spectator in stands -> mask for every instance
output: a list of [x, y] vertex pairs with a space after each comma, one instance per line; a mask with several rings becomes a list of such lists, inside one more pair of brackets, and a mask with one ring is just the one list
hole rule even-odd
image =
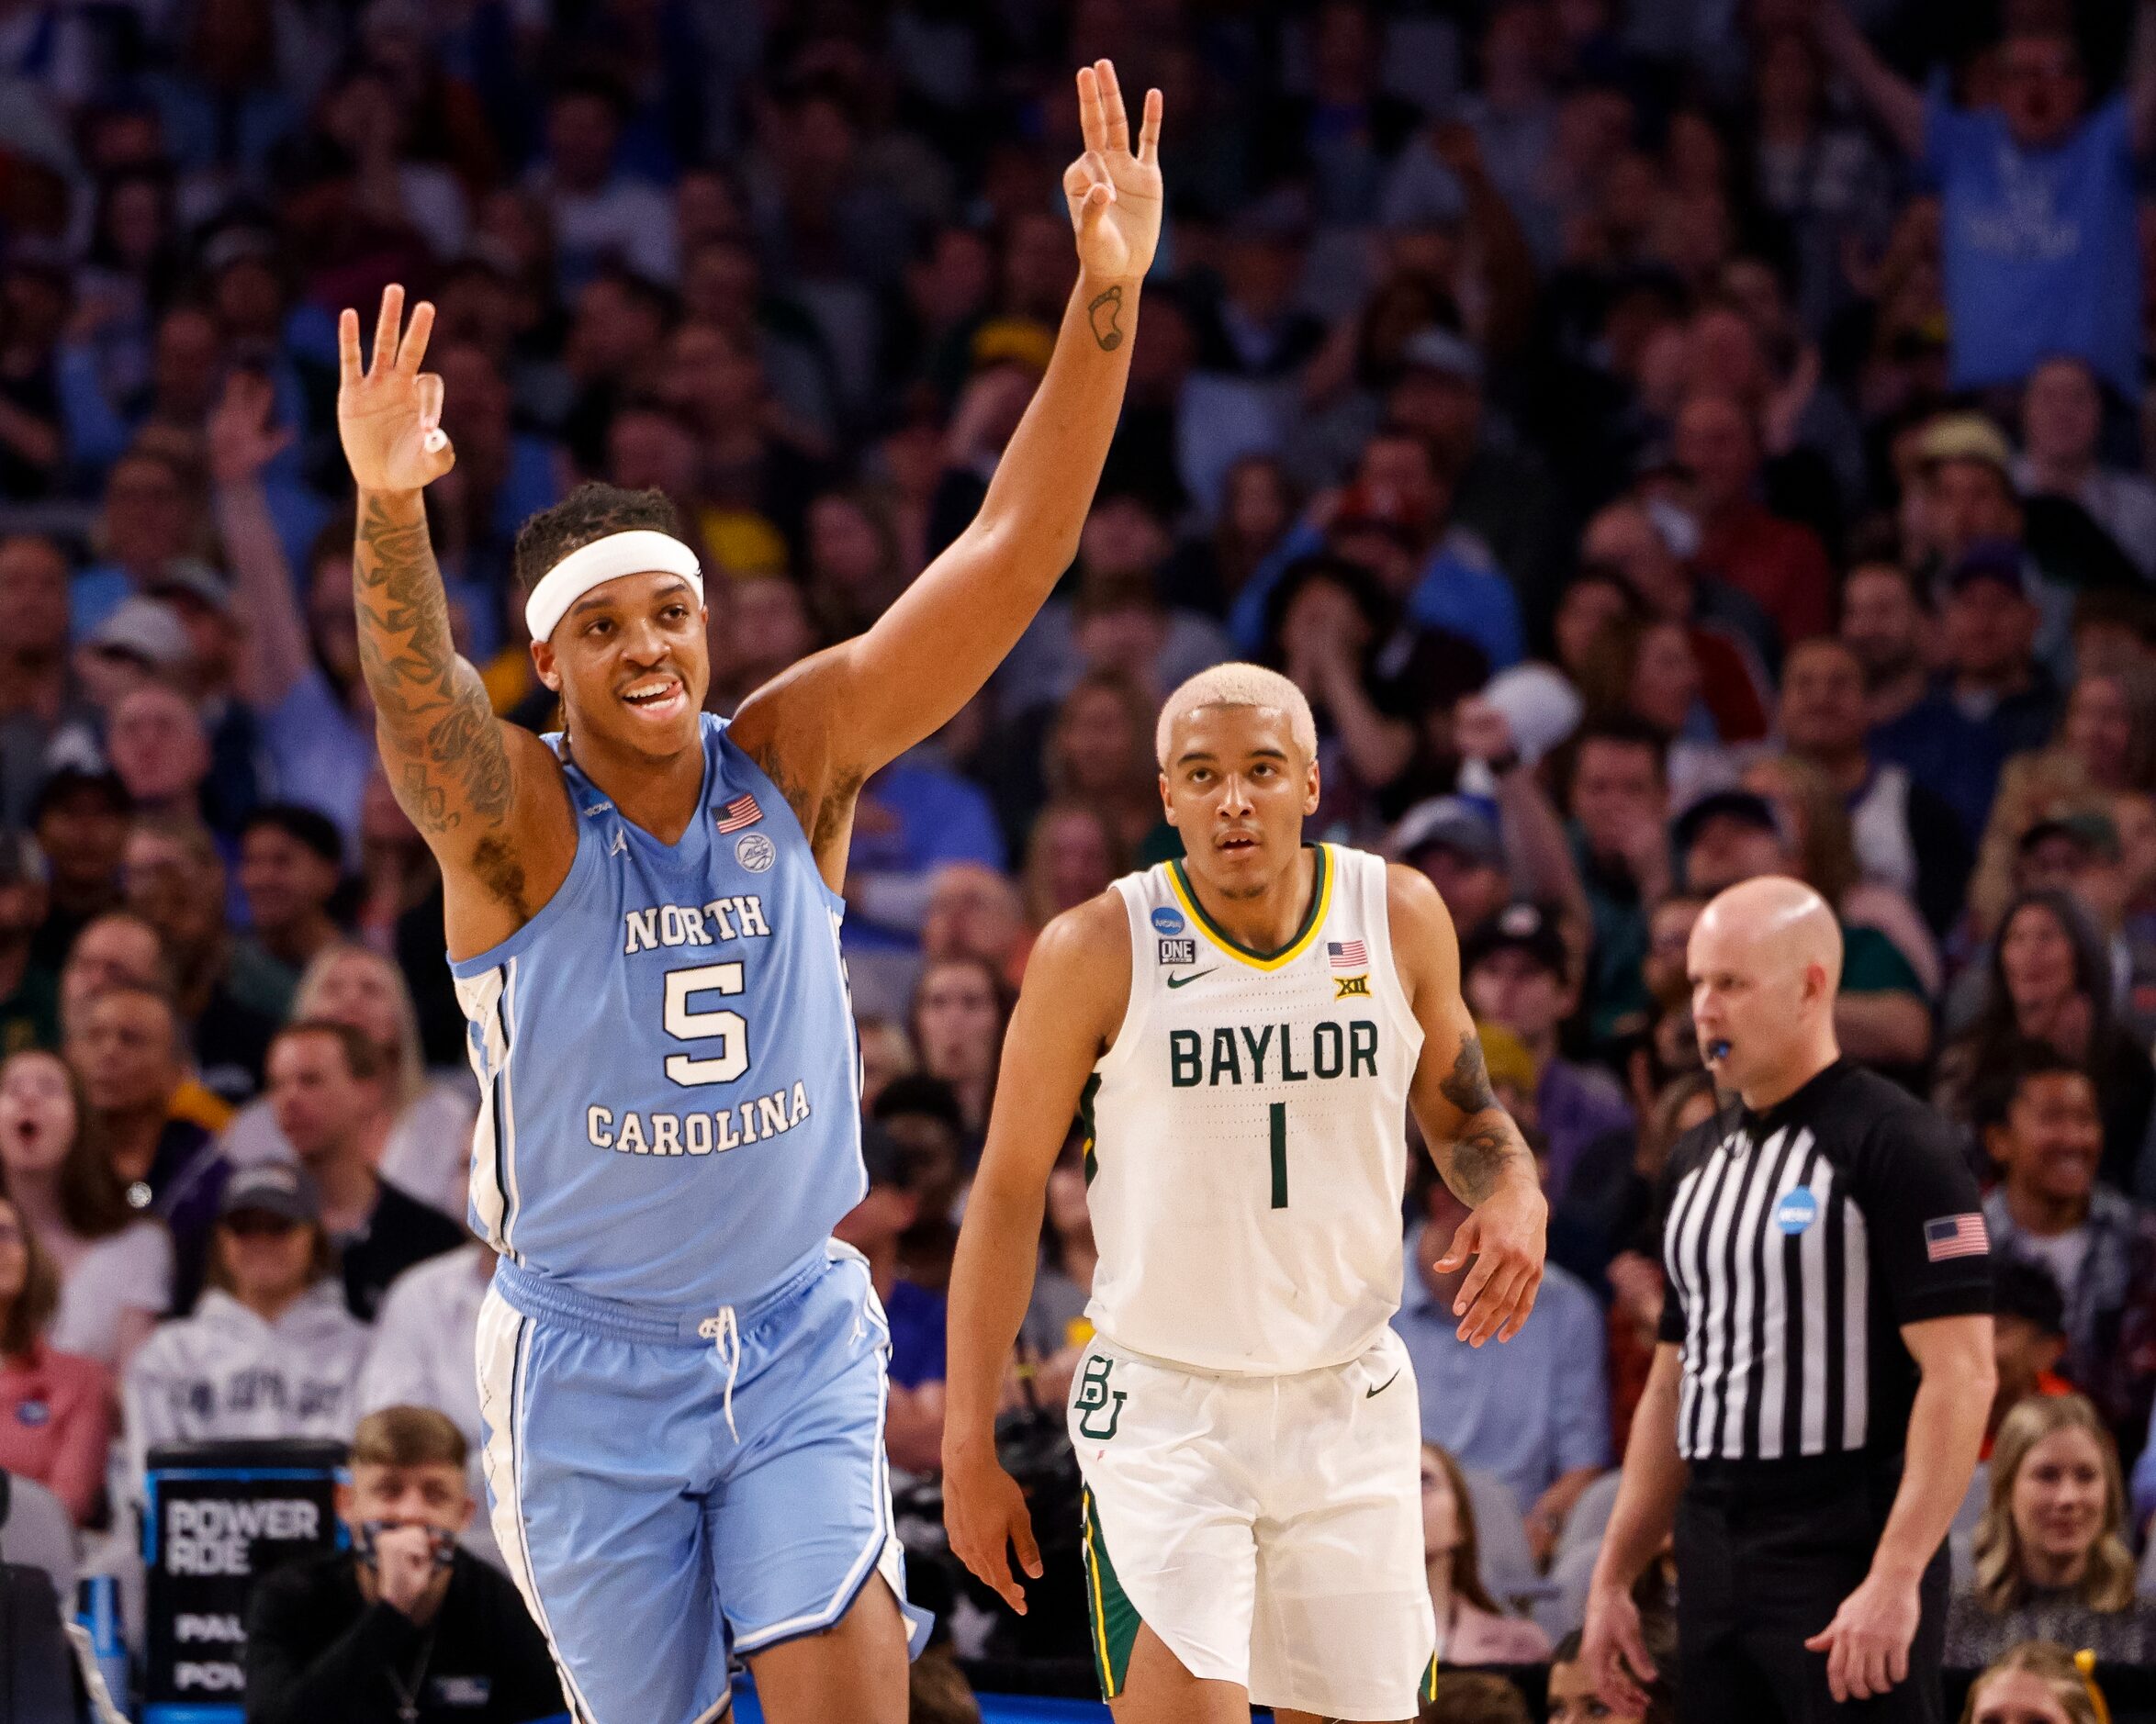
[[257, 809], [247, 820], [241, 834], [237, 879], [248, 907], [250, 933], [239, 945], [252, 969], [278, 980], [280, 996], [269, 1013], [278, 1022], [287, 1016], [302, 972], [322, 950], [339, 938], [339, 928], [329, 909], [342, 878], [342, 845], [336, 825], [317, 811], [294, 804], [275, 804]]
[[1607, 1185], [1629, 1162], [1634, 1117], [1620, 1086], [1606, 1071], [1564, 1058], [1559, 1047], [1559, 1029], [1578, 1007], [1578, 991], [1569, 979], [1570, 960], [1555, 917], [1532, 902], [1516, 902], [1501, 910], [1462, 943], [1463, 993], [1477, 1018], [1501, 1024], [1520, 1038], [1537, 1068], [1533, 1104], [1536, 1122], [1548, 1147], [1544, 1186], [1553, 1204], [1561, 1203], [1577, 1179], [1584, 1190]]
[[1023, 899], [1017, 885], [1002, 872], [979, 862], [945, 863], [934, 872], [920, 932], [924, 960], [933, 961], [947, 957], [976, 957], [994, 965], [1015, 986], [1027, 942]]
[[1962, 1669], [1987, 1664], [2020, 1640], [2045, 1640], [2092, 1649], [2102, 1661], [2141, 1664], [2156, 1659], [2156, 1599], [2136, 1599], [2134, 1561], [2123, 1536], [2124, 1495], [2117, 1452], [2094, 1407], [2079, 1394], [2025, 1400], [2002, 1422], [1992, 1458], [1988, 1502], [1975, 1536], [1973, 1580], [1957, 1591], [1948, 1622], [1946, 1662]]
[[1752, 762], [1739, 778], [1740, 788], [1767, 799], [1794, 846], [1798, 875], [1836, 910], [1846, 927], [1870, 929], [1887, 939], [1908, 965], [1927, 1000], [1937, 997], [1945, 976], [1937, 941], [1909, 896], [1895, 886], [1864, 873], [1848, 806], [1825, 774], [1809, 760], [1791, 755], [1764, 756]]
[[198, 819], [137, 819], [129, 831], [122, 866], [129, 910], [155, 930], [203, 1085], [231, 1105], [241, 1103], [260, 1088], [264, 1053], [275, 1025], [279, 994], [276, 973], [232, 939], [226, 922], [226, 871], [215, 842]]
[[1384, 849], [1392, 859], [1416, 868], [1433, 881], [1450, 910], [1456, 927], [1464, 932], [1477, 928], [1509, 899], [1510, 888], [1504, 847], [1496, 826], [1478, 804], [1458, 796], [1432, 798], [1407, 810], [1387, 836]]
[[1004, 1034], [1014, 1001], [1010, 987], [998, 966], [979, 958], [959, 957], [926, 963], [915, 984], [908, 1014], [908, 1028], [925, 1074], [949, 1083], [958, 1098], [972, 1157], [985, 1127], [1000, 1063]]
[[[479, 1310], [495, 1269], [496, 1254], [483, 1240], [467, 1239], [459, 1248], [423, 1260], [395, 1279], [377, 1307], [371, 1344], [358, 1381], [356, 1406], [363, 1416], [397, 1405], [430, 1408], [446, 1416], [468, 1445], [467, 1484], [476, 1502], [486, 1502], [482, 1458], [485, 1432], [481, 1418], [477, 1378], [473, 1369]], [[500, 1568], [504, 1562], [488, 1517], [481, 1513], [460, 1538], [465, 1547]]]
[[1156, 706], [1125, 677], [1114, 673], [1092, 672], [1080, 679], [1056, 710], [1048, 733], [1040, 775], [1046, 793], [1025, 809], [1029, 821], [1039, 800], [1085, 800], [1112, 821], [1120, 849], [1142, 864], [1162, 858], [1151, 844], [1162, 824], [1153, 732]]
[[57, 757], [72, 757], [90, 737], [95, 717], [72, 668], [69, 653], [68, 569], [64, 556], [50, 539], [22, 533], [0, 538], [0, 830], [28, 826], [39, 780]]
[[1959, 1724], [2107, 1724], [2109, 1711], [2094, 1681], [2063, 1644], [2034, 1639], [2011, 1646], [1979, 1675], [1970, 1688]]
[[1847, 641], [1824, 637], [1793, 646], [1784, 663], [1779, 727], [1789, 753], [1820, 769], [1847, 804], [1852, 838], [1865, 879], [1884, 885], [1914, 901], [1935, 935], [1943, 937], [1959, 917], [1973, 857], [1972, 847], [1952, 806], [1898, 763], [1874, 760], [1868, 745], [1863, 663]]
[[2129, 401], [2139, 395], [2140, 274], [2136, 226], [2137, 162], [2156, 141], [2156, 68], [2144, 40], [2128, 84], [2092, 113], [2084, 112], [2087, 86], [2069, 14], [2035, 9], [2010, 14], [1997, 64], [1997, 104], [1958, 109], [1941, 88], [1924, 95], [1889, 68], [1836, 1], [1820, 9], [1824, 45], [1903, 152], [1922, 162], [1942, 188], [1942, 244], [1953, 388], [1977, 389], [2020, 384], [2051, 353], [2072, 352]]
[[197, 549], [200, 531], [199, 486], [168, 448], [145, 439], [118, 458], [106, 474], [98, 533], [99, 560], [75, 576], [71, 593], [73, 629], [77, 640], [84, 639], [129, 597], [168, 570], [172, 564]]
[[1690, 497], [1701, 527], [1699, 563], [1754, 599], [1772, 619], [1784, 647], [1827, 632], [1833, 625], [1834, 571], [1816, 535], [1810, 528], [1774, 514], [1758, 497], [1762, 453], [1758, 425], [1748, 409], [1719, 381], [1697, 388], [1679, 407], [1674, 428], [1673, 453], [1690, 478]]
[[1084, 1347], [1093, 1333], [1085, 1315], [1099, 1257], [1085, 1194], [1084, 1150], [1066, 1150], [1049, 1178], [1046, 1194], [1039, 1265], [1021, 1334], [1033, 1357], [1036, 1394], [1045, 1405], [1067, 1394]]
[[0, 828], [0, 1058], [24, 1047], [57, 1046], [60, 1034], [58, 978], [53, 970], [35, 961], [35, 939], [49, 905], [45, 860], [27, 836]]
[[212, 423], [219, 526], [232, 572], [234, 598], [249, 622], [236, 690], [259, 716], [275, 780], [290, 797], [331, 816], [352, 846], [363, 789], [376, 760], [373, 715], [358, 661], [351, 563], [352, 535], [342, 521], [325, 528], [311, 548], [305, 583], [298, 583], [271, 509], [263, 475], [287, 435], [270, 423], [275, 402], [267, 392], [236, 381]]
[[2022, 455], [2015, 468], [2016, 483], [2025, 495], [2054, 495], [2076, 501], [2105, 531], [2145, 578], [2156, 578], [2156, 482], [2104, 463], [2099, 453], [2104, 407], [2101, 380], [2086, 359], [2069, 353], [2056, 353], [2039, 360], [2027, 375], [2021, 403]]
[[57, 1056], [28, 1049], [0, 1064], [0, 1183], [55, 1271], [59, 1292], [48, 1338], [60, 1350], [90, 1358], [118, 1373], [172, 1305], [174, 1266], [171, 1240], [163, 1225], [130, 1207], [126, 1188], [96, 1136], [80, 1080]]
[[1508, 1614], [1492, 1596], [1480, 1569], [1477, 1532], [1473, 1506], [1459, 1460], [1440, 1443], [1425, 1441], [1421, 1456], [1421, 1503], [1425, 1568], [1439, 1634], [1434, 1659], [1440, 1671], [1464, 1666], [1540, 1663], [1548, 1658], [1551, 1645], [1545, 1633], [1532, 1621]]
[[1645, 1027], [1652, 1004], [1642, 981], [1641, 966], [1646, 951], [1648, 912], [1668, 892], [1674, 874], [1668, 842], [1668, 787], [1662, 772], [1663, 744], [1657, 734], [1643, 725], [1615, 719], [1588, 724], [1574, 740], [1568, 789], [1573, 856], [1589, 905], [1592, 933], [1585, 993], [1589, 1043], [1599, 1052]]
[[178, 688], [161, 682], [145, 682], [122, 698], [113, 710], [107, 743], [110, 759], [138, 814], [200, 818], [204, 812], [202, 794], [210, 767], [208, 741], [196, 707]]
[[49, 867], [47, 916], [33, 946], [33, 960], [55, 969], [64, 961], [78, 934], [93, 918], [119, 907], [122, 895], [120, 874], [131, 804], [124, 787], [114, 773], [62, 767], [39, 787], [30, 812], [30, 829]]
[[522, 1724], [563, 1714], [563, 1693], [544, 1638], [509, 1579], [456, 1547], [478, 1509], [467, 1485], [468, 1444], [450, 1418], [420, 1405], [393, 1405], [367, 1414], [354, 1433], [349, 1482], [338, 1487], [338, 1511], [350, 1537], [348, 1550], [283, 1567], [256, 1585], [249, 1601], [246, 1644], [248, 1715], [259, 1724], [388, 1724], [392, 1718], [454, 1717], [478, 1724]]
[[[301, 979], [292, 1008], [296, 1018], [347, 1024], [375, 1044], [392, 1080], [393, 1122], [380, 1153], [377, 1171], [406, 1192], [460, 1221], [466, 1215], [467, 1168], [476, 1109], [466, 1075], [430, 1079], [424, 1065], [417, 1015], [404, 976], [396, 964], [367, 947], [342, 941], [319, 952]], [[266, 1103], [259, 1100], [241, 1111], [224, 1136], [221, 1147], [240, 1166], [293, 1155]]]
[[2143, 1436], [2156, 1389], [2156, 1218], [2098, 1178], [2102, 1147], [2097, 1092], [2084, 1068], [2047, 1043], [2031, 1041], [2000, 1051], [1975, 1112], [1981, 1145], [2001, 1177], [1983, 1204], [1993, 1251], [2029, 1258], [2049, 1269], [2063, 1295], [2067, 1349], [2063, 1373], [2099, 1406], [2123, 1449], [2129, 1452]]
[[96, 1361], [56, 1349], [45, 1337], [59, 1299], [57, 1272], [17, 1204], [0, 1194], [0, 1469], [33, 1480], [52, 1491], [79, 1527], [92, 1520], [98, 1508], [110, 1432], [110, 1382]]
[[1609, 1707], [1599, 1696], [1592, 1673], [1581, 1658], [1581, 1636], [1577, 1629], [1561, 1640], [1552, 1653], [1547, 1686], [1547, 1724], [1675, 1724], [1676, 1713], [1670, 1682], [1667, 1673], [1645, 1685], [1646, 1706], [1636, 1711], [1623, 1711]]
[[175, 1116], [172, 1104], [185, 1075], [181, 1024], [170, 998], [152, 986], [119, 982], [92, 996], [67, 1023], [65, 1053], [88, 1104], [87, 1123], [125, 1187], [129, 1205], [161, 1219], [172, 1231], [175, 1253], [174, 1300], [184, 1309], [200, 1282], [208, 1237], [230, 1168], [207, 1128], [192, 1120]]
[[362, 1031], [330, 1019], [298, 1019], [277, 1033], [267, 1059], [267, 1091], [275, 1124], [312, 1179], [320, 1202], [322, 1224], [339, 1255], [347, 1305], [364, 1322], [371, 1322], [390, 1282], [412, 1265], [456, 1248], [466, 1237], [462, 1227], [377, 1172], [393, 1120], [390, 1071], [383, 1050]]
[[2007, 542], [1987, 541], [1977, 543], [1948, 569], [1942, 611], [1947, 693], [1961, 712], [1985, 729], [1999, 757], [2044, 745], [2055, 729], [2061, 703], [2058, 683], [2036, 652], [2041, 612], [2017, 549]]
[[872, 1116], [881, 1093], [897, 1078], [913, 1073], [916, 1067], [915, 1054], [906, 1029], [900, 1024], [887, 1018], [864, 1015], [856, 1019], [856, 1039], [859, 1049], [862, 1072], [861, 1107]]
[[2062, 1059], [2091, 1075], [2100, 1104], [2100, 1174], [2110, 1187], [2127, 1192], [2139, 1188], [2139, 1162], [2156, 1095], [2156, 1076], [2146, 1047], [2132, 1039], [2115, 1021], [2109, 957], [2084, 912], [2062, 893], [2027, 892], [2012, 902], [1989, 955], [1986, 981], [1978, 1013], [1969, 1030], [1942, 1052], [1935, 1098], [1950, 1112], [1968, 1118], [1978, 1084], [2004, 1070], [2023, 1042], [2033, 1040], [2049, 1047]]
[[920, 1218], [921, 1205], [912, 1159], [885, 1130], [870, 1121], [863, 1129], [863, 1155], [869, 1176], [869, 1192], [835, 1228], [836, 1238], [861, 1253], [890, 1325], [890, 1386], [884, 1437], [893, 1466], [911, 1472], [932, 1473], [939, 1470], [943, 1430], [946, 1302], [944, 1293], [919, 1284], [901, 1272], [901, 1238]]
[[1510, 1487], [1527, 1523], [1531, 1546], [1546, 1556], [1578, 1495], [1611, 1461], [1602, 1314], [1589, 1289], [1559, 1266], [1548, 1264], [1537, 1301], [1538, 1335], [1532, 1325], [1495, 1354], [1472, 1349], [1458, 1338], [1451, 1306], [1466, 1271], [1440, 1274], [1434, 1267], [1467, 1210], [1443, 1182], [1420, 1170], [1426, 1220], [1408, 1237], [1409, 1272], [1402, 1305], [1393, 1319], [1415, 1365], [1425, 1442], [1439, 1444], [1465, 1465], [1498, 1476]]
[[135, 1356], [123, 1379], [124, 1426], [129, 1449], [129, 1478], [139, 1490], [150, 1450], [162, 1443], [241, 1437], [347, 1439], [356, 1419], [354, 1387], [368, 1343], [366, 1327], [347, 1312], [311, 1179], [297, 1166], [275, 1164], [242, 1170], [225, 1187], [213, 1232], [207, 1288], [193, 1315], [164, 1324]]
[[2072, 1384], [2056, 1373], [2067, 1349], [2063, 1298], [2055, 1276], [2044, 1262], [2004, 1254], [1994, 1263], [1993, 1316], [1997, 1386], [1982, 1456], [1988, 1461], [2000, 1426], [2006, 1415], [2024, 1399], [2073, 1394]]
[[[1578, 583], [1614, 575], [1648, 618], [1686, 626], [1701, 675], [1701, 696], [1721, 735], [1736, 742], [1764, 735], [1768, 722], [1766, 666], [1778, 661], [1781, 641], [1775, 622], [1757, 599], [1680, 554], [1672, 540], [1679, 536], [1667, 508], [1632, 494], [1607, 505], [1589, 520], [1580, 544], [1582, 569], [1566, 596], [1573, 601]], [[1578, 669], [1578, 656], [1571, 656], [1567, 667]]]
[[[1889, 940], [1875, 928], [1845, 924], [1842, 972], [1835, 1010], [1836, 1035], [1846, 1056], [1868, 1063], [1908, 1068], [1917, 1066], [1929, 1053], [1932, 1031], [1930, 1012], [1918, 975]], [[1775, 808], [1756, 792], [1742, 789], [1712, 793], [1691, 804], [1676, 822], [1675, 841], [1688, 890], [1706, 897], [1744, 880], [1768, 874], [1798, 875], [1802, 867], [1795, 834], [1786, 831]]]
[[1128, 859], [1112, 823], [1090, 803], [1075, 800], [1050, 802], [1035, 817], [1027, 843], [1023, 878], [1024, 909], [1028, 928], [1035, 934], [1055, 916], [1106, 890], [1114, 879], [1129, 870]]

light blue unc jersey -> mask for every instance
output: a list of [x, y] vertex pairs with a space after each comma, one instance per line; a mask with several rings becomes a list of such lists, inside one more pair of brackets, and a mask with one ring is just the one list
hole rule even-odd
[[705, 715], [702, 806], [677, 845], [667, 845], [626, 820], [570, 761], [563, 767], [579, 833], [573, 866], [558, 890], [527, 924], [491, 951], [452, 965], [482, 1097], [472, 1155], [470, 1216], [474, 1230], [529, 1273], [597, 1297], [678, 1312], [747, 1304], [814, 1254], [867, 1189], [859, 1142], [858, 1052], [838, 937], [844, 901], [826, 886], [792, 811], [759, 767], [727, 738], [725, 722]]

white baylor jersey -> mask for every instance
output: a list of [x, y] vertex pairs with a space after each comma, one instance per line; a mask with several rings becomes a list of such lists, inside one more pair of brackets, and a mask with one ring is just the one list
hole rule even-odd
[[1394, 967], [1387, 909], [1386, 864], [1374, 854], [1319, 845], [1310, 911], [1293, 941], [1270, 957], [1243, 948], [1207, 919], [1179, 860], [1118, 879], [1132, 946], [1132, 986], [1123, 1023], [1085, 1090], [1087, 1194], [1099, 1256], [1087, 1316], [1107, 1340], [1141, 1355], [1208, 1371], [1286, 1374], [1345, 1363], [1368, 1350], [1400, 1303], [1407, 1101], [1422, 1039]]

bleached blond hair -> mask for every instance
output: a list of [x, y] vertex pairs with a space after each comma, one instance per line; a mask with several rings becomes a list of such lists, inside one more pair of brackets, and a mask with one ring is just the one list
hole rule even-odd
[[1299, 688], [1285, 675], [1256, 664], [1231, 662], [1212, 666], [1188, 678], [1169, 696], [1162, 710], [1156, 728], [1156, 760], [1163, 770], [1167, 767], [1173, 730], [1179, 720], [1201, 709], [1218, 706], [1263, 708], [1280, 712], [1286, 718], [1294, 745], [1306, 761], [1316, 756], [1317, 740], [1314, 719], [1309, 703]]

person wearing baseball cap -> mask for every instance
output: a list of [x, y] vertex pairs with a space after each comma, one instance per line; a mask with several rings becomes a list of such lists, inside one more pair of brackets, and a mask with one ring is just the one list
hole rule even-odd
[[1508, 904], [1474, 929], [1462, 944], [1461, 964], [1464, 992], [1476, 1016], [1503, 1025], [1518, 1037], [1535, 1063], [1534, 1103], [1538, 1123], [1549, 1147], [1544, 1185], [1553, 1205], [1563, 1202], [1575, 1182], [1599, 1185], [1602, 1175], [1619, 1175], [1629, 1166], [1634, 1115], [1619, 1085], [1603, 1069], [1575, 1064], [1562, 1056], [1559, 1031], [1578, 1007], [1579, 991], [1557, 917], [1537, 903], [1519, 901]]
[[2057, 681], [2038, 647], [2047, 623], [2047, 604], [2016, 540], [1985, 539], [1971, 544], [1943, 570], [1941, 609], [1948, 694], [1962, 714], [1985, 727], [2003, 757], [2047, 744], [2056, 726], [2061, 700]]
[[1436, 884], [1458, 927], [1474, 927], [1503, 904], [1510, 888], [1505, 854], [1496, 822], [1479, 801], [1458, 796], [1438, 796], [1415, 804], [1396, 823], [1383, 848], [1388, 858], [1416, 867]]
[[356, 1417], [355, 1386], [368, 1343], [368, 1329], [347, 1312], [314, 1181], [305, 1169], [288, 1162], [266, 1162], [234, 1172], [225, 1184], [211, 1233], [207, 1288], [191, 1315], [162, 1326], [134, 1356], [124, 1375], [123, 1396], [132, 1483], [140, 1490], [150, 1449], [163, 1443], [232, 1439], [347, 1439]]

